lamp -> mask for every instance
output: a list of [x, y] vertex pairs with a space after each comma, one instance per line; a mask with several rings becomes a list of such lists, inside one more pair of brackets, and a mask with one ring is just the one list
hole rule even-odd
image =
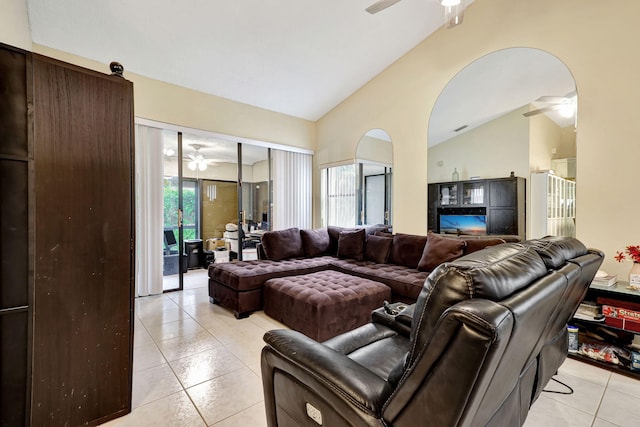
[[441, 0], [441, 4], [444, 8], [445, 26], [448, 29], [453, 27], [463, 22], [464, 15], [464, 11], [466, 6], [466, 0]]

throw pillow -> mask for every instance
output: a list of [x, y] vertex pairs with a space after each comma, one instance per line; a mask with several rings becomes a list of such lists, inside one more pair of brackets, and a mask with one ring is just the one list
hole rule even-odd
[[433, 271], [439, 265], [445, 262], [451, 261], [462, 256], [466, 245], [465, 240], [443, 237], [432, 232], [428, 232], [427, 241], [417, 268], [420, 271]]
[[360, 230], [347, 231], [343, 231], [339, 233], [337, 256], [340, 258], [351, 258], [360, 261], [364, 260], [364, 246], [366, 234], [365, 229], [358, 229]]
[[314, 257], [326, 254], [330, 245], [330, 241], [329, 234], [326, 228], [320, 228], [318, 229], [304, 229], [300, 230], [300, 236], [302, 240], [303, 251], [306, 257]]
[[393, 236], [394, 237], [390, 255], [388, 262], [393, 264], [406, 266], [415, 269], [420, 261], [427, 240], [427, 236], [422, 236], [398, 233]]
[[327, 229], [329, 235], [330, 243], [328, 250], [328, 253], [332, 255], [337, 255], [338, 243], [339, 235], [341, 231], [345, 230], [345, 228], [337, 226], [328, 226]]
[[384, 231], [376, 231], [372, 234], [376, 236], [387, 237], [393, 237], [393, 233], [392, 232]]
[[505, 240], [498, 238], [463, 238], [466, 242], [465, 254], [469, 254], [482, 249], [486, 247], [495, 245], [505, 243]]
[[273, 260], [281, 260], [290, 258], [301, 257], [303, 256], [302, 240], [298, 228], [289, 228], [289, 229], [265, 232], [262, 237], [261, 243], [267, 258]]
[[364, 256], [365, 260], [369, 260], [379, 264], [385, 264], [388, 259], [393, 241], [393, 238], [373, 235], [368, 235], [365, 244], [365, 252]]

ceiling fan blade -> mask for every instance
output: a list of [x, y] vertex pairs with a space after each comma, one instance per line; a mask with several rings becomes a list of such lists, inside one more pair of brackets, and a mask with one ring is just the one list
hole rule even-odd
[[560, 103], [562, 103], [566, 102], [568, 98], [560, 96], [542, 96], [537, 99], [533, 102], [551, 103], [555, 104]]
[[539, 114], [547, 112], [561, 109], [563, 106], [563, 104], [559, 104], [555, 105], [549, 106], [523, 113], [523, 116], [528, 117]]
[[565, 103], [576, 97], [576, 93], [577, 92], [573, 91], [563, 96], [542, 96], [535, 100], [534, 102], [554, 103]]
[[379, 0], [365, 9], [368, 13], [373, 14], [377, 13], [397, 3], [402, 0]]

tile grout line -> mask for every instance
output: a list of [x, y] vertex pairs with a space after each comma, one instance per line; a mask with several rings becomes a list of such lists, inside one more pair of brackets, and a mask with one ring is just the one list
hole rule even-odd
[[592, 427], [594, 426], [598, 418], [598, 414], [608, 388], [611, 378], [611, 374], [608, 375], [606, 383], [604, 387], [594, 414], [591, 426]]

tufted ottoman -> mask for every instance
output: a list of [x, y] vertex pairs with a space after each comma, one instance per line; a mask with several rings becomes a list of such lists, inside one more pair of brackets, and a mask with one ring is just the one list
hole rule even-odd
[[271, 279], [266, 281], [264, 287], [264, 310], [267, 315], [304, 334], [318, 341], [323, 341], [369, 322], [372, 310], [382, 306], [384, 301], [391, 298], [391, 291], [389, 287], [376, 281], [345, 274], [331, 270], [326, 270], [308, 274]]

